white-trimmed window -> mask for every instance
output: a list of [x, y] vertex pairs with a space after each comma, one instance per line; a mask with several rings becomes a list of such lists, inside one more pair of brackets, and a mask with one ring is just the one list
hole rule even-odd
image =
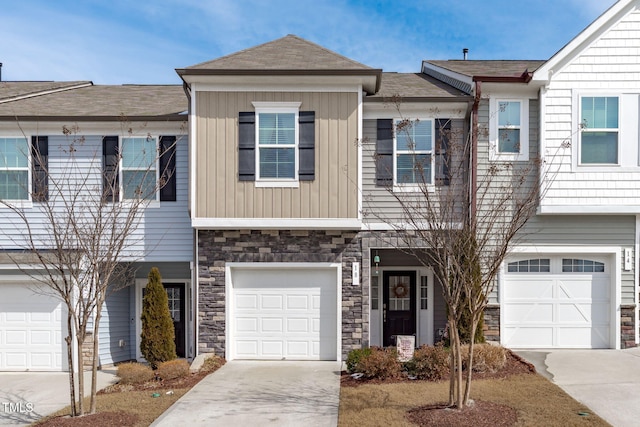
[[121, 170], [121, 178], [123, 199], [129, 199], [142, 198], [150, 200], [156, 200], [158, 193], [158, 142], [156, 137], [128, 137], [121, 140], [122, 165]]
[[394, 120], [394, 127], [394, 185], [399, 186], [417, 186], [421, 184], [432, 184], [434, 180], [433, 153], [435, 128], [433, 119], [417, 119], [415, 120]]
[[619, 164], [619, 98], [614, 96], [582, 96], [580, 100], [580, 122], [581, 126], [580, 145], [580, 164]]
[[492, 146], [491, 155], [492, 160], [528, 160], [529, 156], [529, 135], [528, 122], [529, 118], [528, 103], [528, 99], [518, 99], [492, 98], [490, 107], [492, 116], [490, 123], [490, 138]]
[[29, 200], [29, 145], [27, 139], [23, 137], [5, 137], [0, 139], [0, 199], [5, 200]]
[[298, 155], [299, 133], [298, 127], [300, 103], [272, 103], [254, 102], [256, 126], [256, 181], [272, 184], [297, 184], [298, 178]]

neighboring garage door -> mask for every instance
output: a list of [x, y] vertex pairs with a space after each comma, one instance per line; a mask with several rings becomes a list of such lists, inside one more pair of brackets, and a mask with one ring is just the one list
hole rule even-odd
[[335, 268], [232, 268], [232, 294], [231, 359], [295, 360], [337, 360], [337, 276]]
[[56, 298], [35, 293], [25, 284], [0, 284], [0, 371], [60, 371], [66, 369], [66, 357], [63, 358], [64, 343], [62, 339], [62, 330], [66, 331], [63, 304]]
[[501, 332], [503, 345], [513, 348], [610, 348], [611, 284], [609, 265], [605, 259], [584, 259], [572, 256], [526, 259], [508, 262], [502, 293], [502, 328]]

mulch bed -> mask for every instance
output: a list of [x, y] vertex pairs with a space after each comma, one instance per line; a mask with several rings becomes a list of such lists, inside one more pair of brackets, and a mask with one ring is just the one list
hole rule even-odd
[[167, 380], [161, 380], [153, 381], [137, 384], [113, 384], [97, 392], [97, 394], [104, 394], [127, 391], [145, 391], [159, 389], [172, 389], [191, 388], [211, 372], [194, 372], [185, 377]]
[[[507, 351], [505, 366], [500, 370], [496, 372], [473, 372], [472, 380], [485, 379], [503, 379], [512, 375], [523, 374], [535, 374], [536, 371], [534, 366], [511, 351]], [[356, 387], [365, 384], [380, 384], [398, 382], [420, 381], [422, 380], [410, 380], [406, 375], [399, 378], [391, 379], [355, 379], [345, 371], [341, 372], [341, 387]], [[463, 381], [466, 377], [466, 373], [463, 373]], [[442, 381], [449, 381], [447, 378]]]
[[91, 415], [87, 415], [80, 417], [76, 417], [72, 418], [68, 416], [51, 418], [45, 423], [39, 424], [39, 426], [54, 427], [85, 427], [108, 426], [128, 426], [135, 425], [138, 419], [136, 415], [120, 412], [102, 412]]
[[459, 427], [506, 427], [513, 426], [517, 420], [517, 414], [516, 410], [508, 406], [486, 401], [475, 401], [471, 405], [461, 409], [435, 405], [425, 406], [413, 409], [407, 412], [407, 418], [412, 422], [420, 426]]
[[[467, 407], [460, 409], [447, 407], [447, 404], [430, 405], [414, 408], [406, 412], [406, 417], [413, 423], [420, 426], [458, 427], [494, 427], [513, 426], [517, 420], [517, 411], [511, 407], [492, 402], [477, 400]], [[476, 380], [489, 379], [503, 379], [513, 375], [526, 374], [536, 374], [534, 366], [509, 350], [506, 356], [506, 364], [502, 369], [496, 372], [474, 372], [472, 378]], [[398, 382], [422, 381], [420, 380], [411, 380], [404, 376], [400, 378], [383, 380], [377, 379], [355, 379], [343, 371], [341, 377], [341, 387], [355, 387], [365, 384], [378, 384]]]

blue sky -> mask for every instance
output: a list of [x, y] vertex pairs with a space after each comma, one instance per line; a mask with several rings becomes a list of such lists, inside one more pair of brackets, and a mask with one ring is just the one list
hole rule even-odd
[[293, 0], [21, 0], [3, 3], [0, 18], [0, 60], [3, 64], [1, 80], [92, 80], [95, 84], [154, 83], [162, 84], [181, 83], [174, 70], [218, 57], [290, 34], [295, 34], [370, 66], [388, 71], [417, 72], [423, 59], [461, 59], [463, 47], [470, 48], [469, 59], [548, 59], [616, 1], [607, 0]]

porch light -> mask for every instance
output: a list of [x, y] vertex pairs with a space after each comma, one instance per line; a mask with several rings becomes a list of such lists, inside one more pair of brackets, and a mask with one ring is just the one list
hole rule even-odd
[[376, 275], [379, 274], [379, 269], [378, 269], [380, 261], [380, 258], [378, 254], [376, 252], [376, 255], [374, 257], [374, 261], [376, 269], [375, 268], [375, 273]]

